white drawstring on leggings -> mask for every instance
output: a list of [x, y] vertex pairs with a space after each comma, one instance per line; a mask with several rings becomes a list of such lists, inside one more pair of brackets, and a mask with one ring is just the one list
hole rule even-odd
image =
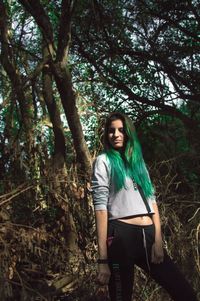
[[142, 228], [143, 236], [143, 241], [145, 252], [147, 265], [150, 273], [150, 268], [148, 256], [147, 250], [146, 237], [144, 228]]

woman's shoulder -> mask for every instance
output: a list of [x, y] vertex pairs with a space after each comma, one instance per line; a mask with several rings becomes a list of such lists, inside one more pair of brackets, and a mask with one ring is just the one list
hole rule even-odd
[[94, 165], [99, 165], [101, 166], [102, 164], [108, 167], [109, 165], [109, 161], [105, 152], [100, 153], [97, 157], [96, 157], [94, 161]]
[[103, 152], [101, 153], [96, 157], [95, 161], [100, 161], [107, 162], [108, 161], [106, 153]]

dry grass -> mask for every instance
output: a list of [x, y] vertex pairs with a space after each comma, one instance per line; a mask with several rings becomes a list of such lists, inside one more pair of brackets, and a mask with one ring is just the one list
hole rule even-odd
[[[73, 178], [67, 185], [59, 187], [60, 191], [55, 191], [53, 185], [47, 182], [27, 183], [16, 186], [12, 183], [0, 198], [0, 273], [1, 277], [0, 286], [1, 301], [24, 301], [28, 300], [53, 301], [65, 300], [70, 301], [108, 301], [108, 293], [106, 288], [100, 287], [95, 283], [96, 271], [96, 246], [94, 217], [91, 202], [91, 198], [86, 187], [79, 185], [77, 178]], [[165, 246], [169, 254], [173, 257], [196, 291], [199, 291], [200, 264], [199, 251], [199, 236], [200, 226], [199, 222], [200, 204], [197, 191], [188, 191], [184, 192], [179, 189], [185, 185], [174, 175], [173, 162], [169, 161], [153, 167], [157, 190], [158, 202], [160, 209]], [[135, 301], [160, 301], [169, 300], [169, 296], [153, 281], [148, 279], [144, 272], [136, 268], [135, 275]], [[70, 254], [68, 238], [69, 238], [66, 226], [69, 222], [68, 215], [69, 210], [73, 217], [78, 251]], [[27, 210], [27, 214], [18, 210], [23, 203], [23, 210]], [[21, 222], [18, 221], [21, 213]]]

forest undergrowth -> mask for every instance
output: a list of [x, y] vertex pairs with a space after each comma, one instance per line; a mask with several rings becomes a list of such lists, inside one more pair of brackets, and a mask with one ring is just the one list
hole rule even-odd
[[[96, 283], [97, 257], [97, 250], [94, 215], [92, 204], [92, 199], [88, 183], [80, 186], [76, 171], [72, 170], [70, 174], [59, 174], [55, 177], [48, 176], [30, 181], [13, 180], [4, 178], [4, 191], [0, 197], [0, 273], [1, 277], [0, 288], [1, 301], [27, 301], [36, 300], [57, 301], [61, 300], [74, 301], [104, 301], [108, 300], [107, 288], [101, 287]], [[160, 209], [164, 241], [164, 245], [169, 254], [173, 258], [194, 288], [199, 292], [200, 261], [199, 252], [199, 233], [200, 229], [199, 218], [199, 195], [197, 191], [187, 187], [189, 183], [184, 183], [179, 180], [177, 174], [174, 174], [174, 159], [157, 163], [151, 169], [156, 187], [158, 204]], [[135, 268], [135, 282], [134, 301], [151, 301], [170, 300], [166, 293], [140, 269]], [[69, 245], [69, 241], [74, 239], [74, 243]]]

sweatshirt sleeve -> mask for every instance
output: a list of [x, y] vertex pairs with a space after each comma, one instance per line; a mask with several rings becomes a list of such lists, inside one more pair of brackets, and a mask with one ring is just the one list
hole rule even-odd
[[98, 156], [93, 165], [93, 170], [91, 186], [92, 190], [93, 202], [95, 211], [98, 210], [107, 210], [107, 206], [109, 195], [110, 175], [110, 173], [108, 165], [106, 161], [105, 155], [101, 155], [99, 156]]

